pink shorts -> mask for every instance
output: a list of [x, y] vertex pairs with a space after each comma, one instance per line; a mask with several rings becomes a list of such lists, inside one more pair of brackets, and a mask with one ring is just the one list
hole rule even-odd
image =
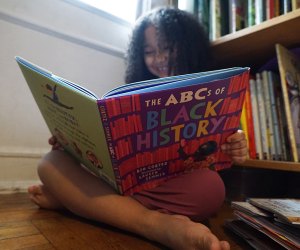
[[217, 172], [207, 169], [199, 169], [192, 172], [177, 176], [169, 180], [157, 187], [150, 190], [146, 190], [133, 195], [134, 198], [146, 207], [153, 210], [158, 210], [165, 213], [172, 214], [178, 214], [187, 216], [195, 220], [203, 220], [217, 212], [223, 203], [225, 198], [225, 187], [221, 178]]

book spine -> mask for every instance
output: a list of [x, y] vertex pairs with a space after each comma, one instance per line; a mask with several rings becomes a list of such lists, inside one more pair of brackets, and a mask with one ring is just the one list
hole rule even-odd
[[261, 138], [263, 155], [263, 159], [267, 160], [271, 158], [269, 156], [268, 137], [267, 132], [266, 115], [264, 102], [264, 98], [262, 82], [261, 76], [258, 72], [256, 75], [256, 80], [257, 94], [259, 117], [261, 133]]
[[292, 10], [296, 10], [296, 9], [300, 8], [300, 0], [292, 0]]
[[275, 147], [275, 160], [282, 160], [282, 142], [280, 138], [280, 131], [278, 117], [278, 112], [276, 103], [275, 90], [276, 86], [275, 80], [275, 76], [273, 72], [272, 71], [268, 71], [268, 80], [269, 78], [268, 84], [270, 96], [271, 111], [273, 124], [274, 139]]
[[245, 28], [245, 8], [246, 6], [244, 1], [238, 0], [230, 0], [229, 3], [229, 32], [231, 32], [232, 33], [242, 29]]
[[275, 17], [275, 0], [266, 0], [266, 20], [270, 19], [274, 17]]
[[221, 35], [221, 9], [219, 0], [212, 0], [210, 3], [210, 39], [213, 40], [214, 40], [220, 37]]
[[203, 26], [207, 34], [209, 34], [210, 13], [209, 12], [210, 7], [209, 3], [210, 4], [209, 0], [198, 0], [197, 9], [197, 15], [198, 19]]
[[276, 91], [275, 95], [276, 99], [276, 105], [278, 109], [278, 120], [280, 136], [280, 139], [282, 143], [282, 159], [287, 161], [292, 159], [291, 151], [290, 150], [290, 146], [288, 142], [289, 141], [288, 137], [287, 124], [285, 112], [283, 103], [283, 99], [282, 92], [280, 86], [276, 86]]
[[247, 11], [247, 24], [248, 26], [252, 26], [256, 24], [255, 19], [255, 0], [248, 0]]
[[250, 152], [249, 139], [248, 126], [247, 122], [247, 118], [246, 111], [247, 113], [245, 102], [244, 103], [242, 110], [240, 122], [240, 126], [243, 131], [244, 132], [247, 143], [248, 153], [247, 157], [250, 157]]
[[258, 105], [257, 98], [256, 83], [255, 79], [251, 79], [249, 80], [250, 90], [251, 99], [252, 113], [254, 129], [255, 132], [254, 135], [256, 150], [256, 158], [259, 159], [263, 159], [261, 137], [261, 132], [259, 118]]
[[[124, 193], [123, 192], [121, 185], [121, 181], [118, 166], [117, 154], [118, 152], [112, 144], [113, 138], [113, 136], [115, 132], [111, 126], [110, 125], [110, 118], [108, 118], [114, 115], [112, 114], [115, 114], [116, 109], [111, 109], [111, 112], [114, 112], [109, 114], [108, 110], [108, 106], [112, 104], [112, 100], [109, 101], [109, 103], [106, 103], [105, 100], [99, 100], [98, 103], [98, 107], [101, 114], [101, 120], [105, 135], [106, 139], [106, 141], [109, 151], [112, 164], [117, 186], [119, 190], [120, 193]], [[114, 104], [114, 106], [116, 105], [118, 104]]]
[[256, 25], [261, 23], [263, 20], [263, 14], [264, 10], [263, 5], [263, 0], [255, 0], [255, 23]]
[[272, 114], [271, 105], [269, 87], [268, 71], [264, 71], [261, 73], [262, 77], [262, 81], [264, 97], [265, 101], [264, 102], [265, 106], [266, 122], [267, 129], [268, 143], [269, 151], [270, 155], [270, 159], [276, 160], [275, 159], [275, 154], [276, 156], [275, 147], [274, 132]]
[[249, 157], [252, 159], [256, 159], [256, 150], [255, 139], [252, 138], [255, 138], [254, 132], [255, 133], [254, 129], [254, 125], [252, 113], [251, 99], [250, 86], [249, 82], [247, 82], [247, 88], [245, 96], [245, 101], [246, 119], [247, 123], [248, 139], [249, 153]]

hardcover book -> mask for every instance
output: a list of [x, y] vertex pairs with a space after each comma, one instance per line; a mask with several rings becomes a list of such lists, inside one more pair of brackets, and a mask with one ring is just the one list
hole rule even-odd
[[100, 98], [90, 91], [79, 85], [62, 78], [19, 57], [15, 57], [26, 80], [34, 98], [51, 132], [68, 152], [81, 162], [84, 167], [92, 173], [100, 177], [122, 194], [128, 195], [146, 189], [150, 189], [175, 176], [199, 168], [209, 167], [217, 171], [231, 166], [231, 160], [227, 155], [221, 152], [220, 146], [225, 142], [226, 138], [238, 129], [249, 73], [249, 68], [234, 68], [176, 76], [123, 85], [108, 92]]
[[287, 123], [287, 127], [289, 138], [289, 142], [291, 150], [292, 155], [292, 159], [294, 162], [298, 162], [300, 157], [300, 126], [299, 128], [300, 120], [300, 94], [299, 96], [300, 90], [299, 84], [300, 82], [300, 59], [294, 54], [281, 45], [276, 43], [276, 50], [279, 68], [281, 82], [282, 92], [284, 103], [285, 114]]

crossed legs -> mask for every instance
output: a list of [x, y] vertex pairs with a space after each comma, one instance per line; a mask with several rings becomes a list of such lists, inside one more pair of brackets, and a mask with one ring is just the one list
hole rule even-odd
[[47, 154], [42, 160], [38, 167], [38, 171], [42, 184], [37, 186], [32, 186], [27, 189], [33, 202], [42, 208], [55, 209], [67, 209], [76, 214], [83, 217], [105, 223], [138, 234], [147, 238], [158, 242], [174, 249], [229, 249], [228, 242], [219, 241], [210, 231], [207, 227], [200, 223], [193, 222], [187, 216], [179, 215], [172, 215], [149, 209], [143, 205], [137, 200], [129, 196], [122, 196], [118, 194], [108, 185], [78, 166], [78, 162], [62, 151], [54, 150]]

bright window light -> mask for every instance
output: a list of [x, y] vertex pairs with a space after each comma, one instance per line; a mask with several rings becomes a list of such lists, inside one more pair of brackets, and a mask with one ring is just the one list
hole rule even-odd
[[137, 5], [138, 0], [81, 0], [81, 1], [94, 7], [102, 10], [111, 14], [127, 21], [131, 23], [135, 22], [136, 15]]

